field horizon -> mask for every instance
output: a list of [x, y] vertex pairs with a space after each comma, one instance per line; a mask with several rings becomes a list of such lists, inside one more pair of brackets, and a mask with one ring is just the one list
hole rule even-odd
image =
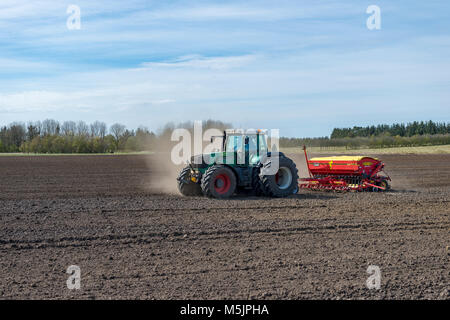
[[[351, 149], [347, 149], [344, 147], [307, 147], [308, 153], [321, 154], [341, 154], [346, 155], [365, 154], [369, 155], [384, 154], [450, 154], [450, 144], [448, 145], [437, 145], [429, 146], [407, 147], [371, 148]], [[5, 156], [97, 156], [132, 155], [148, 155], [157, 153], [161, 153], [158, 151], [145, 151], [137, 152], [134, 151], [130, 152], [100, 153], [26, 153], [22, 152], [14, 153], [0, 153], [0, 157]], [[302, 147], [291, 148], [285, 148], [281, 147], [279, 151], [289, 154], [303, 153]]]
[[[396, 147], [374, 148], [348, 149], [344, 147], [307, 147], [307, 151], [312, 153], [319, 154], [342, 154], [346, 155], [363, 154], [367, 154], [371, 155], [376, 154], [450, 154], [450, 145], [435, 145], [431, 146], [405, 147]], [[301, 146], [296, 148], [280, 148], [281, 151], [287, 153], [303, 153], [303, 149]]]

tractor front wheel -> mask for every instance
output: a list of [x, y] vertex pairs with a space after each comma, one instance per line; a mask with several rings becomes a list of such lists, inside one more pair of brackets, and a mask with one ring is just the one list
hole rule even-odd
[[196, 183], [191, 180], [191, 174], [189, 165], [182, 170], [177, 178], [178, 185], [178, 189], [182, 195], [187, 196], [200, 196], [202, 195], [202, 191], [200, 185]]
[[236, 178], [232, 170], [226, 166], [220, 165], [214, 165], [207, 170], [203, 176], [201, 182], [201, 187], [203, 194], [209, 197], [216, 198], [227, 198], [233, 195], [236, 189], [237, 183]]

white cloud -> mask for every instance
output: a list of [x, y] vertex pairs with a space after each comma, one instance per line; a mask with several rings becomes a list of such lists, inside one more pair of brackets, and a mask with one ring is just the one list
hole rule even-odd
[[164, 62], [147, 62], [142, 64], [143, 67], [148, 68], [183, 68], [202, 69], [202, 68], [219, 70], [224, 69], [236, 68], [244, 66], [254, 61], [258, 57], [255, 55], [229, 56], [227, 57], [202, 57], [198, 55], [190, 55], [181, 57], [172, 61]]
[[[449, 66], [443, 68], [443, 64], [425, 63], [418, 63], [414, 52], [407, 56], [391, 49], [383, 54], [390, 54], [391, 59], [380, 59], [380, 53], [375, 50], [350, 54], [332, 54], [277, 57], [278, 59], [261, 55], [249, 55], [222, 57], [183, 56], [170, 62], [156, 63], [144, 63], [143, 67], [113, 70], [86, 72], [72, 72], [44, 82], [34, 81], [24, 86], [35, 89], [10, 93], [10, 89], [0, 95], [0, 110], [35, 110], [50, 111], [56, 108], [65, 108], [89, 110], [121, 110], [142, 107], [150, 108], [149, 112], [160, 105], [166, 104], [176, 109], [184, 105], [195, 105], [200, 108], [210, 105], [252, 105], [270, 108], [271, 105], [287, 102], [291, 104], [315, 101], [326, 101], [330, 97], [335, 97], [337, 105], [348, 100], [347, 95], [351, 97], [374, 94], [394, 95], [406, 88], [424, 88], [432, 84], [445, 84], [449, 77], [446, 71]], [[325, 105], [323, 110], [332, 110], [335, 106]], [[168, 120], [174, 114], [168, 113]]]
[[0, 57], [0, 76], [5, 73], [15, 73], [13, 74], [22, 73], [31, 73], [48, 72], [49, 70], [53, 70], [57, 69], [61, 70], [64, 66], [59, 64], [51, 63], [43, 61], [43, 62], [36, 61], [30, 60], [17, 59], [3, 58]]
[[277, 8], [267, 9], [259, 7], [248, 7], [241, 5], [233, 5], [225, 4], [227, 5], [206, 6], [178, 8], [172, 9], [162, 9], [154, 11], [149, 11], [145, 12], [145, 16], [149, 19], [158, 20], [198, 21], [219, 20], [234, 20], [238, 19], [253, 20], [277, 20], [291, 18], [296, 14], [290, 10], [282, 8]]
[[[128, 1], [122, 2], [76, 0], [82, 11], [82, 30], [70, 32], [66, 29], [66, 8], [72, 1], [47, 1], [3, 0], [0, 4], [0, 111], [2, 123], [14, 118], [8, 114], [22, 112], [23, 120], [43, 119], [57, 113], [62, 117], [86, 117], [125, 122], [132, 127], [147, 117], [163, 123], [170, 120], [179, 121], [196, 117], [212, 117], [233, 122], [237, 119], [259, 127], [260, 122], [294, 123], [293, 127], [303, 119], [310, 120], [298, 127], [315, 127], [314, 117], [319, 114], [323, 122], [340, 121], [344, 118], [356, 121], [372, 116], [371, 109], [391, 120], [398, 114], [418, 114], [428, 100], [442, 108], [439, 116], [448, 117], [449, 108], [441, 107], [450, 101], [448, 91], [450, 38], [444, 29], [435, 34], [431, 25], [419, 32], [407, 29], [395, 19], [410, 13], [382, 3], [383, 29], [377, 34], [365, 29], [365, 6], [348, 2], [338, 3], [331, 1], [253, 1], [201, 2], [197, 1], [169, 2]], [[412, 111], [404, 112], [409, 106], [413, 106]]]
[[0, 112], [12, 112], [35, 111], [52, 111], [57, 109], [61, 101], [62, 101], [68, 98], [68, 96], [62, 92], [40, 91], [29, 91], [25, 92], [21, 92], [8, 94], [0, 94]]

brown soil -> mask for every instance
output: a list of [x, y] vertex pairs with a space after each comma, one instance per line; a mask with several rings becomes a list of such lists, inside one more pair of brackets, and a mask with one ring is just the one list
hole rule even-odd
[[[214, 200], [200, 197], [189, 198], [174, 194], [158, 194], [157, 186], [162, 172], [157, 167], [157, 162], [142, 156], [0, 157], [0, 297], [4, 299], [73, 298], [91, 299], [126, 298], [149, 299], [243, 299], [252, 298], [275, 299], [308, 299], [315, 298], [338, 299], [449, 299], [450, 216], [450, 155], [382, 155], [386, 168], [393, 180], [393, 191], [386, 193], [331, 193], [303, 191], [286, 199], [272, 199], [240, 196], [229, 200]], [[378, 265], [381, 270], [381, 290], [369, 290], [366, 285], [368, 265]], [[77, 264], [81, 269], [81, 290], [68, 290], [66, 268]], [[298, 154], [294, 159], [301, 169], [305, 163]]]

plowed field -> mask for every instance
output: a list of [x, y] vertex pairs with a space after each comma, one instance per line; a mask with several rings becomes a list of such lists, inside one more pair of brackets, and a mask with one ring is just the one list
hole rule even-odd
[[[302, 191], [285, 199], [275, 199], [240, 196], [227, 200], [216, 200], [199, 197], [190, 198], [164, 191], [174, 189], [175, 180], [164, 181], [155, 156], [90, 156], [0, 157], [0, 299], [78, 298], [85, 299], [251, 299], [450, 299], [450, 155], [382, 155], [387, 170], [393, 180], [392, 191], [384, 193], [342, 193]], [[71, 264], [81, 268], [81, 290], [68, 290], [66, 283], [69, 275], [65, 272]], [[377, 265], [381, 272], [381, 289], [366, 288], [368, 265]], [[292, 156], [300, 169], [305, 168], [302, 156]], [[167, 184], [161, 190], [159, 183]]]

